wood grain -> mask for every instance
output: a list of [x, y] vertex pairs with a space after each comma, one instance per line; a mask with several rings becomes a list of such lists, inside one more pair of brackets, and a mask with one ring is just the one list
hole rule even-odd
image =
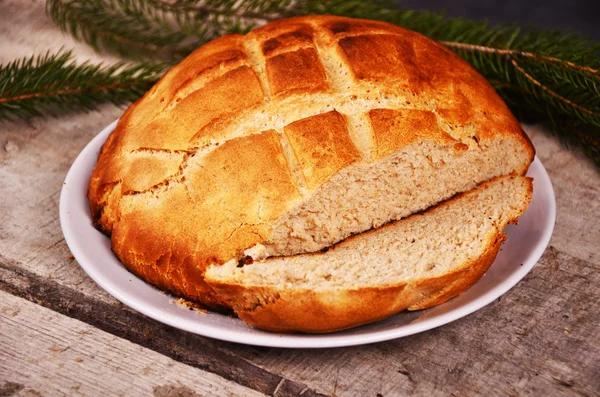
[[37, 392], [45, 396], [59, 395], [164, 396], [223, 396], [227, 395], [262, 396], [265, 395], [218, 376], [180, 363], [160, 354], [119, 338], [88, 325], [0, 291], [0, 321], [2, 325], [0, 336], [0, 384], [9, 385], [14, 389], [21, 389], [21, 394]]
[[193, 334], [178, 330], [150, 319], [114, 301], [110, 304], [89, 297], [76, 290], [38, 276], [25, 270], [0, 262], [0, 289], [16, 296], [21, 297], [57, 312], [82, 321], [92, 326], [156, 351], [188, 365], [213, 373], [265, 394], [281, 396], [296, 396], [301, 394], [306, 397], [320, 395], [305, 385], [279, 376], [249, 362], [230, 352], [228, 348], [235, 345], [219, 342]]
[[[212, 375], [217, 379], [215, 393], [245, 394], [248, 389], [271, 395], [393, 396], [398, 395], [600, 395], [600, 175], [597, 168], [575, 150], [565, 149], [540, 126], [525, 126], [554, 185], [558, 209], [556, 226], [550, 247], [529, 275], [499, 300], [472, 315], [441, 328], [398, 340], [359, 347], [319, 350], [295, 350], [252, 347], [217, 341], [180, 331], [154, 321], [121, 305], [95, 284], [70, 257], [59, 226], [58, 203], [61, 186], [71, 162], [94, 135], [120, 115], [122, 110], [108, 104], [93, 112], [52, 119], [33, 119], [16, 123], [0, 123], [0, 289], [18, 297], [0, 298], [0, 308], [15, 298], [28, 314], [19, 322], [0, 314], [0, 352], [27, 350], [34, 336], [43, 342], [54, 339], [68, 343], [69, 349], [57, 355], [81, 352], [83, 358], [101, 355], [91, 352], [108, 343], [139, 351], [138, 363], [158, 357], [165, 374], [142, 376], [139, 384], [160, 386], [154, 392], [157, 396], [180, 392], [202, 394], [204, 389], [191, 387]], [[6, 0], [1, 3], [0, 30], [0, 61], [62, 47], [75, 48], [79, 60], [89, 59], [115, 61], [112, 57], [100, 56], [81, 43], [76, 43], [44, 19], [44, 1], [28, 2]], [[79, 376], [90, 392], [112, 380], [112, 372], [94, 374], [69, 361], [69, 371], [41, 363], [45, 376], [68, 379]], [[4, 372], [0, 373], [0, 394], [31, 395], [38, 385]], [[106, 368], [129, 368], [134, 375], [140, 367], [116, 355], [106, 356]], [[70, 332], [71, 323], [92, 331], [85, 340]], [[66, 327], [43, 326], [45, 318], [52, 318]], [[18, 329], [30, 339], [7, 339]], [[179, 367], [188, 377], [178, 385]], [[22, 361], [22, 372], [37, 367]], [[0, 368], [6, 368], [5, 354], [0, 355]], [[233, 391], [232, 382], [239, 385], [241, 392]]]

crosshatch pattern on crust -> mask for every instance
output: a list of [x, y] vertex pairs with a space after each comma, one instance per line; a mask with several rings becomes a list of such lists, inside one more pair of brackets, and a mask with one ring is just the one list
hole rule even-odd
[[[89, 196], [94, 223], [112, 237], [113, 250], [129, 269], [162, 288], [218, 307], [218, 299], [206, 298], [209, 291], [202, 277], [208, 263], [221, 263], [241, 253], [239, 247], [250, 247], [263, 241], [279, 215], [299, 205], [345, 167], [354, 164], [370, 164], [410, 143], [410, 139], [393, 139], [395, 148], [380, 146], [381, 123], [415, 123], [414, 118], [382, 117], [388, 109], [396, 115], [422, 114], [436, 132], [424, 138], [465, 152], [503, 133], [524, 140], [520, 126], [486, 80], [450, 50], [418, 34], [386, 23], [327, 16], [312, 16], [273, 22], [248, 34], [224, 36], [201, 47], [167, 73], [143, 98], [127, 109], [103, 147], [90, 183]], [[298, 124], [309, 125], [323, 121], [340, 135], [334, 145], [328, 138], [308, 146], [296, 136]], [[218, 185], [229, 186], [224, 193], [212, 196], [196, 190]], [[232, 187], [223, 182], [243, 170], [246, 176]], [[330, 153], [326, 168], [320, 149]], [[260, 156], [247, 153], [262, 144]], [[259, 170], [246, 172], [259, 161]], [[142, 164], [148, 165], [144, 173], [137, 172]], [[161, 165], [154, 159], [161, 155]], [[260, 187], [277, 185], [278, 189]], [[167, 230], [174, 236], [160, 234]]]

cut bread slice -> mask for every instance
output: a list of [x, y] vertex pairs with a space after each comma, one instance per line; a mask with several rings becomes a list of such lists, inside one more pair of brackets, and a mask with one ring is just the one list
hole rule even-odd
[[324, 252], [286, 257], [274, 257], [241, 266], [233, 259], [222, 266], [212, 266], [207, 270], [206, 279], [210, 286], [231, 305], [240, 318], [253, 326], [267, 330], [281, 332], [297, 331], [315, 333], [336, 331], [376, 321], [403, 310], [419, 310], [440, 304], [468, 289], [485, 273], [495, 258], [505, 237], [503, 230], [509, 223], [514, 223], [527, 208], [532, 196], [532, 179], [520, 176], [508, 176], [494, 179], [422, 213], [349, 238]]

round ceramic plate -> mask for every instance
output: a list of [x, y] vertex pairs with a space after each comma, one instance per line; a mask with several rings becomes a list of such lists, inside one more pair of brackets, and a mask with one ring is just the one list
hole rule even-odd
[[89, 178], [95, 165], [101, 146], [115, 126], [115, 122], [106, 128], [89, 143], [76, 159], [66, 177], [60, 197], [60, 219], [65, 239], [76, 260], [95, 282], [120, 301], [134, 309], [156, 320], [184, 330], [217, 339], [254, 345], [295, 348], [317, 348], [346, 346], [372, 343], [407, 336], [443, 325], [465, 316], [492, 302], [510, 289], [530, 271], [542, 254], [550, 239], [555, 220], [555, 199], [550, 180], [541, 162], [536, 157], [527, 174], [535, 179], [533, 198], [528, 210], [520, 217], [518, 226], [509, 225], [506, 231], [508, 238], [496, 259], [486, 274], [471, 288], [457, 297], [439, 306], [423, 311], [400, 313], [382, 321], [345, 331], [321, 335], [267, 333], [250, 327], [238, 319], [219, 314], [185, 310], [174, 302], [173, 297], [164, 294], [127, 271], [111, 252], [109, 239], [93, 227], [86, 195]]

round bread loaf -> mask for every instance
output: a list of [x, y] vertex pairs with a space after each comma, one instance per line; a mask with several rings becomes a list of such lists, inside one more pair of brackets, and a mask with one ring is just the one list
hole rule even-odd
[[421, 35], [386, 23], [329, 16], [309, 16], [276, 21], [242, 35], [227, 35], [204, 45], [172, 69], [141, 99], [127, 109], [104, 145], [90, 181], [88, 195], [95, 226], [111, 236], [113, 251], [129, 270], [158, 287], [215, 309], [231, 307], [203, 281], [207, 266], [250, 257], [258, 258], [318, 251], [348, 237], [415, 213], [499, 175], [524, 174], [534, 156], [533, 148], [512, 114], [487, 81], [452, 51]]

